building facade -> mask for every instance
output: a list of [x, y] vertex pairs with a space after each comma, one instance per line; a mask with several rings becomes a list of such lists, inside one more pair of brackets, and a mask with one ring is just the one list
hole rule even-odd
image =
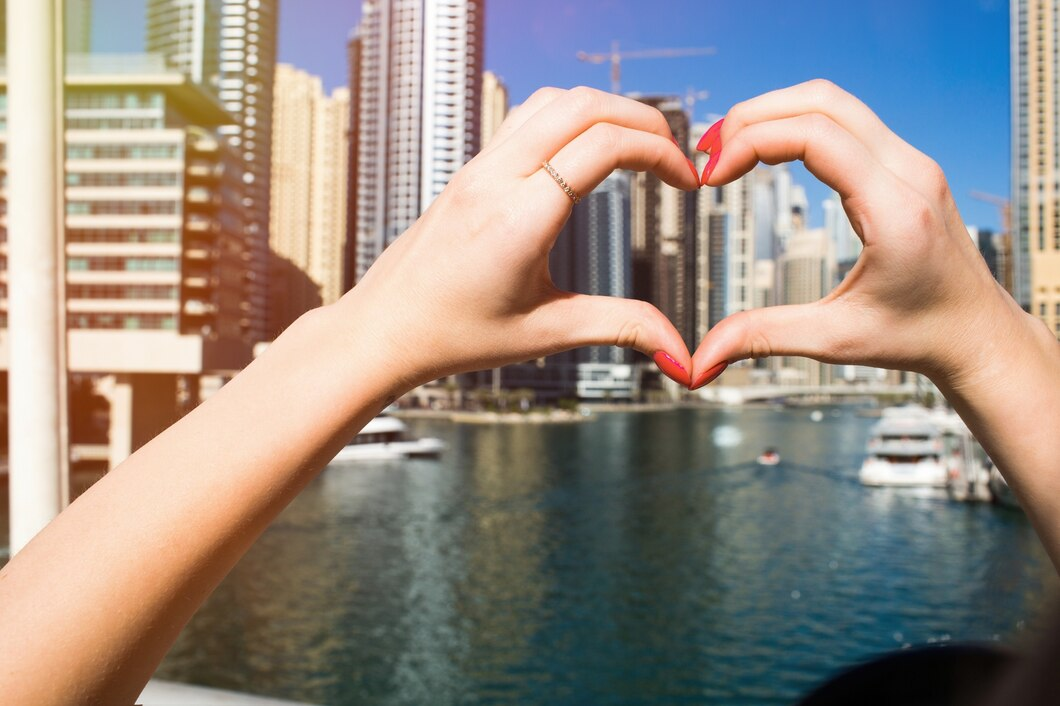
[[349, 122], [349, 91], [345, 88], [337, 89], [330, 97], [324, 94], [320, 79], [288, 65], [279, 64], [276, 72], [273, 111], [272, 183], [269, 248], [271, 252], [269, 324], [270, 337], [276, 335], [303, 313], [316, 306], [336, 302], [344, 291], [343, 264], [345, 251], [347, 194], [346, 186]]
[[496, 74], [490, 71], [484, 71], [482, 77], [482, 107], [480, 139], [484, 148], [492, 139], [508, 114], [509, 108], [509, 93], [506, 85]]
[[1060, 336], [1060, 180], [1060, 108], [1057, 101], [1057, 86], [1060, 79], [1060, 3], [1056, 0], [1011, 0], [1012, 136], [1012, 211], [1014, 224], [1012, 245], [1015, 296], [1021, 305], [1044, 322], [1056, 335]]
[[[671, 320], [691, 350], [695, 346], [696, 327], [695, 323], [696, 247], [695, 227], [696, 196], [667, 185], [654, 175], [640, 172], [634, 174], [631, 186], [631, 235], [633, 266], [633, 297], [651, 302]], [[690, 138], [690, 124], [682, 99], [670, 96], [631, 96], [659, 110], [667, 120], [672, 134], [679, 145], [688, 145]]]
[[230, 123], [217, 128], [218, 132], [237, 154], [242, 170], [241, 203], [248, 254], [245, 270], [247, 297], [242, 304], [247, 328], [246, 335], [260, 341], [267, 337], [266, 327], [271, 146], [272, 95], [276, 57], [277, 11], [278, 0], [148, 0], [146, 43], [148, 51], [162, 53], [170, 65], [213, 93], [232, 117]]
[[[788, 240], [786, 250], [780, 259], [780, 278], [782, 285], [782, 304], [806, 304], [818, 301], [832, 289], [836, 267], [832, 243], [824, 228], [809, 230], [801, 229], [794, 232]], [[807, 358], [783, 357], [780, 361], [781, 369], [779, 373], [785, 382], [818, 386], [828, 384], [831, 380], [830, 366]]]
[[355, 251], [354, 280], [360, 279], [382, 251], [412, 224], [448, 183], [454, 173], [478, 151], [480, 141], [484, 14], [484, 0], [365, 0], [351, 51], [356, 57], [352, 140], [356, 141], [355, 154], [350, 167], [356, 187], [353, 214]]
[[[229, 118], [214, 100], [172, 71], [168, 71], [158, 56], [124, 56], [119, 74], [107, 59], [84, 56], [70, 61], [67, 79], [66, 229], [68, 322], [72, 341], [71, 368], [76, 370], [193, 372], [214, 367], [236, 369], [249, 360], [249, 340], [243, 336], [241, 302], [245, 293], [241, 274], [244, 255], [237, 158], [209, 131]], [[216, 357], [206, 355], [212, 345]]]
[[[66, 80], [65, 245], [67, 270], [65, 287], [68, 337], [68, 368], [72, 374], [97, 381], [99, 391], [111, 400], [109, 444], [99, 458], [114, 465], [177, 418], [182, 385], [204, 373], [232, 374], [251, 360], [252, 342], [246, 337], [243, 305], [246, 295], [243, 267], [247, 253], [240, 200], [242, 171], [237, 157], [216, 134], [216, 127], [231, 119], [216, 100], [181, 74], [168, 70], [161, 56], [125, 56], [117, 63], [109, 57], [75, 56], [69, 59]], [[0, 367], [8, 368], [7, 311], [6, 215], [0, 217]], [[0, 113], [6, 112], [6, 81], [0, 80]], [[7, 135], [0, 133], [0, 146], [6, 154]]]

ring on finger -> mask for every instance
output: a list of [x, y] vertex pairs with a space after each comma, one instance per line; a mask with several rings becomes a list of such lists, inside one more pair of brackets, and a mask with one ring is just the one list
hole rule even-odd
[[542, 163], [542, 167], [549, 175], [563, 190], [576, 206], [582, 199], [549, 162], [546, 161]]

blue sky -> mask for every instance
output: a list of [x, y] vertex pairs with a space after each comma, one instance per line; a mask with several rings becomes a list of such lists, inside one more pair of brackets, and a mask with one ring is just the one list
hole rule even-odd
[[[762, 0], [487, 0], [486, 67], [503, 76], [516, 103], [541, 85], [609, 87], [608, 68], [577, 62], [576, 51], [604, 52], [614, 38], [626, 49], [714, 46], [716, 56], [626, 62], [623, 66], [623, 90], [683, 94], [690, 88], [710, 91], [710, 98], [696, 105], [697, 120], [725, 112], [730, 105], [755, 94], [815, 77], [827, 77], [864, 99], [897, 133], [941, 163], [967, 223], [996, 228], [999, 216], [993, 207], [970, 199], [972, 189], [1008, 195], [1010, 137], [1008, 3], [1003, 0], [823, 0], [815, 2]], [[281, 0], [279, 59], [321, 76], [329, 88], [345, 83], [345, 40], [360, 16], [360, 0]], [[95, 0], [94, 45], [97, 51], [136, 51], [142, 48], [144, 0]], [[826, 193], [801, 168], [795, 177], [809, 189], [813, 222], [820, 222], [819, 203]]]

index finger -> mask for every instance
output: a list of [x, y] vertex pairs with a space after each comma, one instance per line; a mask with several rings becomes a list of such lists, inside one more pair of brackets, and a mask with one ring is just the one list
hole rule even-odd
[[674, 143], [674, 149], [685, 153], [677, 146], [667, 120], [658, 109], [635, 100], [584, 87], [576, 87], [547, 103], [526, 121], [521, 128], [493, 151], [527, 177], [536, 171], [543, 161], [550, 159], [566, 145], [597, 123], [606, 123], [651, 133], [665, 138]]

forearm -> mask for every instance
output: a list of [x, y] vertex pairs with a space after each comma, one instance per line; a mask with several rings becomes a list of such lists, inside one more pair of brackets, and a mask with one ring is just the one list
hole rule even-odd
[[1060, 344], [1047, 329], [1008, 300], [1010, 311], [994, 318], [994, 327], [973, 333], [985, 348], [977, 353], [981, 363], [964, 375], [951, 379], [942, 374], [934, 381], [968, 425], [1003, 475], [1027, 512], [1055, 566], [1060, 568]]
[[366, 344], [352, 345], [348, 321], [340, 320], [334, 308], [322, 308], [300, 319], [264, 354], [210, 400], [134, 454], [104, 478], [35, 538], [0, 574], [0, 663], [4, 664], [2, 690], [13, 703], [132, 703], [186, 622], [267, 525], [319, 471], [345, 442], [383, 407], [393, 392], [387, 374]]

